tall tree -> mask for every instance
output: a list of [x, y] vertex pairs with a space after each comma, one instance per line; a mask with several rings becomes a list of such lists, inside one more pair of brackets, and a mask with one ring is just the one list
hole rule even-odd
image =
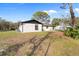
[[33, 15], [32, 19], [38, 20], [44, 22], [42, 23], [46, 22], [44, 23], [49, 23], [50, 21], [50, 17], [46, 12], [38, 11], [37, 13], [36, 11]]
[[70, 4], [69, 2], [69, 7], [71, 16], [72, 22], [71, 22], [73, 27], [75, 27], [75, 23], [76, 21], [74, 13], [72, 6], [71, 2]]
[[69, 7], [71, 18], [71, 24], [74, 29], [76, 22], [76, 21], [73, 9], [72, 3], [63, 3], [61, 7], [63, 9], [67, 8], [66, 7], [67, 4]]
[[58, 18], [54, 18], [52, 21], [52, 26], [54, 27], [59, 25], [62, 20], [63, 19]]

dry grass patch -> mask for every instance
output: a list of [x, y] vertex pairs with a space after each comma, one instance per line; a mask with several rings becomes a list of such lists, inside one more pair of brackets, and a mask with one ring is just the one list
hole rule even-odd
[[69, 37], [62, 36], [61, 38], [61, 36], [57, 36], [53, 35], [51, 41], [52, 39], [52, 43], [48, 53], [48, 55], [59, 56], [76, 56], [74, 55], [79, 56], [79, 40], [75, 40]]
[[[41, 44], [37, 46], [39, 47], [33, 52], [35, 53], [31, 55], [39, 55], [44, 56], [42, 55], [56, 56], [76, 56], [74, 55], [79, 56], [79, 40], [75, 40], [69, 37], [64, 36], [63, 32], [51, 32], [51, 34], [49, 34], [48, 38], [44, 38], [46, 39], [40, 43]], [[9, 56], [10, 55], [30, 55], [31, 52], [34, 48], [34, 44], [32, 41], [31, 43], [26, 41], [28, 41], [32, 38], [35, 37], [38, 39], [34, 39], [34, 42], [38, 41], [36, 42], [39, 43], [40, 42], [39, 38], [40, 39], [46, 36], [48, 32], [38, 32], [24, 33], [10, 32], [2, 32], [4, 33], [0, 32], [0, 48], [5, 47], [5, 48], [11, 46], [15, 45], [15, 47], [18, 43], [18, 45], [22, 44], [21, 48], [20, 46], [17, 52], [13, 51], [11, 52], [7, 52]], [[23, 43], [23, 42], [27, 42], [24, 44]], [[50, 46], [49, 44], [50, 42]]]

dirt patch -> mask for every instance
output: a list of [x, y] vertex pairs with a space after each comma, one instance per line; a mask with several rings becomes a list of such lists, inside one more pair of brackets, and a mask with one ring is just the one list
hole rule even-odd
[[53, 35], [62, 36], [64, 36], [64, 32], [54, 32]]

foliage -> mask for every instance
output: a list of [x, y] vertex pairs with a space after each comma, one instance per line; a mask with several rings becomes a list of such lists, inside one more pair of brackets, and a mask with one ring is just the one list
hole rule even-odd
[[78, 39], [79, 37], [79, 26], [76, 26], [76, 28], [67, 28], [67, 30], [65, 30], [65, 35], [68, 36], [73, 37], [71, 38]]
[[43, 22], [48, 23], [50, 22], [50, 17], [46, 12], [38, 11], [39, 12], [35, 12], [33, 15], [32, 19], [38, 20]]
[[52, 21], [52, 27], [56, 27], [57, 26], [62, 24], [60, 23], [64, 23], [64, 25], [69, 25], [70, 23], [70, 19], [64, 18], [54, 18]]
[[59, 25], [59, 24], [62, 20], [63, 19], [55, 18], [52, 20], [52, 26], [54, 27], [58, 25]]
[[76, 17], [76, 25], [79, 25], [79, 17]]
[[0, 31], [7, 31], [14, 30], [18, 27], [18, 23], [12, 23], [14, 22], [7, 21], [4, 19], [0, 18]]

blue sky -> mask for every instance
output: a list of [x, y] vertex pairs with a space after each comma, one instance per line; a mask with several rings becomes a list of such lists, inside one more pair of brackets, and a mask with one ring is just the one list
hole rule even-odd
[[[25, 20], [31, 19], [32, 15], [37, 11], [43, 11], [48, 13], [51, 17], [52, 18], [58, 17], [62, 17], [62, 15], [66, 15], [69, 14], [69, 10], [68, 7], [64, 10], [60, 8], [61, 4], [59, 3], [0, 3], [0, 18], [1, 16], [4, 20], [5, 19], [9, 21], [13, 21], [13, 22]], [[79, 17], [79, 4], [75, 3], [77, 4], [73, 4], [73, 8], [75, 13], [76, 14], [74, 15]]]

